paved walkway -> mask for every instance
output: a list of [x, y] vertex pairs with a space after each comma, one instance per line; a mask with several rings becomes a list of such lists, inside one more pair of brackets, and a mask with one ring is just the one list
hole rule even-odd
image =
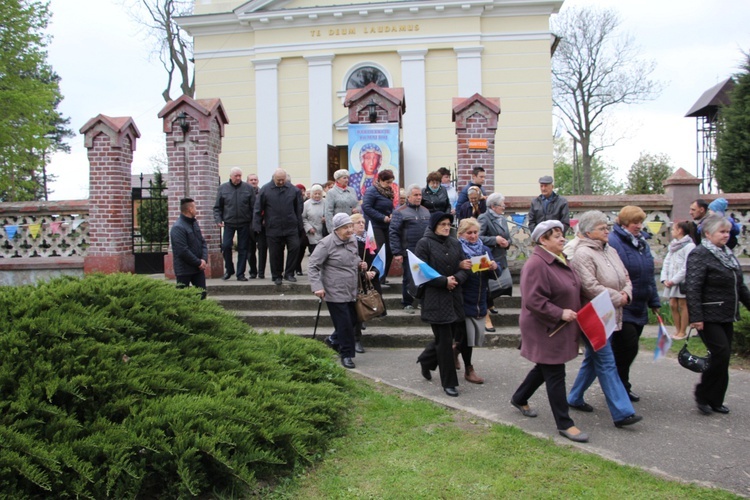
[[[691, 394], [699, 376], [679, 366], [676, 359], [663, 359], [654, 363], [652, 353], [641, 351], [634, 364], [631, 374], [633, 390], [641, 396], [641, 402], [634, 404], [636, 412], [644, 416], [643, 422], [619, 430], [614, 426], [598, 383], [591, 386], [585, 399], [596, 408], [593, 413], [582, 413], [571, 409], [571, 416], [578, 427], [590, 435], [590, 443], [576, 444], [558, 435], [543, 386], [529, 402], [539, 413], [538, 418], [525, 418], [509, 404], [509, 398], [532, 365], [514, 349], [475, 349], [473, 359], [475, 370], [487, 381], [482, 385], [469, 384], [460, 376], [459, 397], [451, 398], [443, 394], [436, 371], [431, 382], [423, 378], [415, 361], [421, 349], [395, 349], [373, 348], [355, 358], [356, 372], [374, 380], [458, 410], [465, 411], [497, 423], [516, 426], [535, 436], [553, 439], [561, 444], [575, 446], [621, 463], [633, 465], [667, 477], [727, 489], [737, 494], [750, 497], [750, 373], [732, 369], [729, 389], [725, 403], [731, 410], [731, 414], [703, 416], [696, 408]], [[582, 359], [581, 355], [567, 365], [567, 382], [570, 389]]]

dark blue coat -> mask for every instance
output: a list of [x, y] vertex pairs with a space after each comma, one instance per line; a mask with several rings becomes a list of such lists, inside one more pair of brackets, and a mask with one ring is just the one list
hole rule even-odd
[[[467, 317], [478, 318], [483, 318], [487, 313], [487, 296], [489, 279], [500, 275], [501, 270], [499, 266], [496, 271], [484, 271], [475, 273], [470, 272], [468, 278], [462, 285], [464, 304], [464, 312]], [[484, 251], [491, 255], [491, 248], [484, 246]]]
[[373, 227], [379, 227], [387, 231], [389, 224], [384, 222], [384, 218], [391, 215], [394, 207], [393, 200], [381, 194], [374, 185], [366, 189], [362, 204], [362, 211], [366, 220], [372, 222]]
[[[632, 284], [633, 295], [630, 303], [623, 308], [623, 321], [639, 325], [645, 325], [648, 321], [648, 307], [661, 307], [655, 280], [654, 267], [654, 260], [649, 246], [644, 239], [640, 239], [638, 249], [633, 245], [631, 235], [619, 225], [615, 225], [609, 236], [609, 244], [616, 250], [628, 273]], [[651, 238], [647, 233], [642, 232], [643, 238]]]
[[170, 230], [170, 237], [173, 255], [173, 265], [175, 276], [187, 276], [202, 272], [199, 268], [201, 260], [208, 261], [208, 256], [207, 245], [203, 237], [198, 222], [194, 219], [181, 214]]

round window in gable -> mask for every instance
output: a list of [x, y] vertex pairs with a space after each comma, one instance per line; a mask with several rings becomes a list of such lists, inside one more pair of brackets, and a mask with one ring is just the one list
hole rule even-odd
[[368, 84], [373, 83], [381, 87], [389, 87], [387, 78], [381, 70], [371, 66], [365, 66], [354, 71], [349, 78], [347, 82], [346, 89], [354, 89], [366, 87]]

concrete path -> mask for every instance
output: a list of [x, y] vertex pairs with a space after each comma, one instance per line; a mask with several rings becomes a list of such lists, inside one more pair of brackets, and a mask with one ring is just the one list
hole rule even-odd
[[[483, 386], [466, 383], [461, 370], [459, 378], [459, 398], [450, 398], [442, 391], [436, 371], [430, 382], [421, 376], [416, 360], [421, 349], [395, 349], [373, 348], [355, 358], [356, 372], [374, 380], [458, 410], [465, 411], [497, 423], [516, 426], [536, 436], [553, 439], [560, 444], [571, 445], [621, 463], [633, 465], [670, 478], [726, 489], [737, 494], [750, 497], [750, 373], [731, 370], [729, 390], [725, 402], [731, 410], [731, 414], [703, 416], [696, 408], [692, 393], [699, 376], [681, 367], [674, 358], [654, 362], [652, 352], [641, 351], [632, 368], [631, 377], [633, 389], [643, 399], [634, 405], [637, 413], [644, 417], [643, 422], [619, 430], [614, 426], [598, 383], [587, 390], [586, 401], [595, 407], [594, 413], [582, 413], [571, 409], [571, 416], [578, 427], [590, 435], [590, 443], [576, 444], [558, 435], [544, 388], [540, 388], [529, 403], [540, 415], [536, 418], [527, 418], [509, 404], [509, 398], [533, 365], [521, 357], [517, 349], [483, 348], [474, 350], [473, 363], [477, 373], [485, 379]], [[570, 389], [582, 359], [581, 355], [567, 365], [567, 384]]]

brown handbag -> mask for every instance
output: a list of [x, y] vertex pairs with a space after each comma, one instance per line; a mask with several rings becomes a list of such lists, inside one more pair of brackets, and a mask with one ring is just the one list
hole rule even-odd
[[359, 321], [364, 322], [369, 321], [374, 318], [381, 316], [385, 312], [385, 308], [383, 300], [381, 296], [374, 287], [370, 279], [365, 274], [365, 281], [362, 277], [362, 272], [359, 275], [359, 284], [355, 307]]

